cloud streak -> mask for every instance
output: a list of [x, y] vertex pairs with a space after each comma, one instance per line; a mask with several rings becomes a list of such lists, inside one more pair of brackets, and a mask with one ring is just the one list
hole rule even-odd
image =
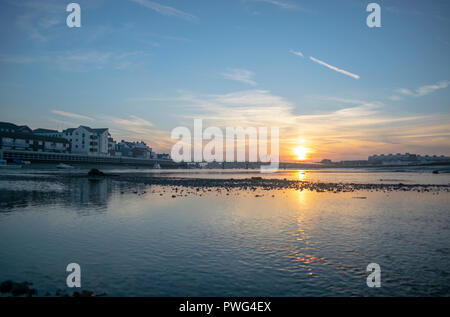
[[330, 69], [348, 76], [353, 78], [355, 79], [359, 79], [360, 77], [360, 76], [347, 71], [331, 65], [325, 62], [310, 56], [310, 59], [315, 62]]
[[446, 80], [438, 82], [436, 84], [426, 85], [420, 87], [415, 90], [414, 92], [403, 88], [398, 90], [399, 93], [410, 96], [419, 97], [427, 95], [432, 93], [437, 90], [446, 88], [450, 85], [450, 81]]
[[122, 126], [133, 127], [152, 127], [153, 125], [152, 123], [146, 120], [133, 115], [132, 116], [131, 114], [129, 119], [117, 118], [113, 117], [109, 117], [109, 120], [114, 123]]
[[36, 60], [34, 57], [30, 56], [10, 55], [6, 55], [2, 54], [0, 56], [0, 62], [4, 63], [21, 64], [27, 64], [32, 63]]
[[77, 72], [84, 72], [92, 70], [100, 70], [106, 68], [117, 70], [125, 70], [136, 66], [147, 61], [150, 54], [140, 51], [123, 52], [103, 51], [68, 51], [64, 52], [59, 52], [58, 54], [40, 55], [32, 55], [0, 54], [0, 63], [20, 64], [43, 63], [55, 65], [62, 71]]
[[244, 69], [238, 69], [232, 68], [234, 69], [230, 69], [225, 73], [221, 73], [224, 78], [244, 83], [248, 84], [252, 86], [256, 86], [257, 84], [252, 78], [254, 75], [254, 73], [248, 70]]
[[148, 121], [141, 117], [134, 115], [130, 115], [126, 118], [104, 115], [99, 117], [99, 121], [103, 123], [106, 126], [110, 127], [110, 132], [117, 141], [120, 139], [125, 139], [131, 141], [144, 141], [155, 150], [162, 151], [170, 151], [171, 146], [173, 145], [173, 141], [170, 137], [170, 131], [162, 130], [154, 126], [152, 122]]
[[290, 51], [291, 53], [295, 55], [300, 57], [304, 57], [303, 53], [299, 51], [291, 50]]
[[179, 18], [183, 19], [187, 21], [194, 22], [198, 20], [198, 18], [197, 17], [193, 15], [177, 9], [169, 6], [162, 5], [153, 1], [145, 0], [130, 0], [130, 1], [141, 5], [157, 12], [163, 15], [176, 17]]
[[301, 8], [297, 5], [289, 2], [278, 0], [254, 0], [252, 1], [258, 2], [262, 2], [277, 6], [278, 7], [283, 9], [296, 10], [297, 10]]
[[79, 119], [93, 121], [94, 119], [90, 117], [78, 114], [67, 112], [59, 110], [52, 110], [51, 112], [58, 115], [65, 117], [76, 119]]

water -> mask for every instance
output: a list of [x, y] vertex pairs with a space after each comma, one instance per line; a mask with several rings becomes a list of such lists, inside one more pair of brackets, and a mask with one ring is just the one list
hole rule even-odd
[[[289, 190], [259, 191], [209, 191], [172, 198], [173, 188], [120, 182], [110, 179], [92, 182], [85, 178], [54, 182], [39, 180], [8, 181], [0, 179], [0, 280], [31, 281], [41, 296], [58, 290], [71, 293], [65, 284], [67, 264], [74, 262], [81, 264], [83, 289], [89, 289], [112, 296], [340, 296], [344, 295], [385, 296], [450, 296], [450, 192], [402, 192], [362, 191], [336, 194]], [[327, 173], [304, 171], [280, 172], [279, 177], [296, 178], [301, 173], [311, 178], [324, 177], [361, 182], [371, 179], [391, 179], [390, 183], [419, 180], [423, 184], [425, 179], [414, 172], [391, 173], [387, 172], [369, 173], [357, 170], [353, 173], [334, 171]], [[368, 288], [366, 284], [366, 266], [373, 261], [381, 266], [381, 288]], [[449, 176], [426, 173], [427, 183], [449, 183]], [[247, 172], [235, 171], [235, 173], [219, 173], [214, 177], [248, 177]], [[177, 171], [185, 175], [200, 175]], [[208, 171], [208, 178], [215, 175]]]
[[[446, 185], [450, 184], [450, 169], [446, 166], [417, 166], [390, 168], [381, 167], [375, 168], [348, 168], [344, 169], [330, 168], [326, 168], [302, 170], [280, 170], [275, 173], [261, 174], [260, 170], [232, 169], [176, 169], [170, 170], [158, 169], [136, 168], [109, 166], [104, 167], [92, 166], [77, 167], [68, 170], [62, 169], [58, 169], [53, 165], [49, 165], [43, 168], [39, 164], [37, 169], [31, 166], [20, 169], [0, 170], [0, 175], [21, 175], [45, 178], [48, 176], [67, 174], [74, 175], [86, 174], [91, 168], [98, 168], [107, 173], [120, 175], [125, 174], [136, 173], [150, 177], [196, 178], [221, 179], [225, 179], [229, 178], [240, 179], [254, 177], [272, 178], [318, 182], [338, 183], [341, 182], [352, 183], [389, 184], [393, 183], [416, 184], [442, 184]], [[432, 174], [434, 170], [440, 170], [441, 174]]]

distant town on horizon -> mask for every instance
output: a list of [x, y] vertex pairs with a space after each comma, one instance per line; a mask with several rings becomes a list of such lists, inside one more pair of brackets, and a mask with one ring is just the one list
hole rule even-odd
[[[81, 125], [77, 128], [69, 128], [62, 131], [42, 128], [32, 129], [26, 125], [18, 125], [7, 122], [0, 122], [0, 150], [3, 156], [3, 151], [12, 151], [8, 157], [14, 161], [14, 151], [17, 158], [27, 158], [23, 153], [19, 155], [21, 151], [37, 152], [43, 154], [57, 153], [62, 154], [74, 154], [93, 158], [96, 157], [133, 158], [145, 160], [170, 160], [170, 155], [166, 153], [156, 153], [144, 141], [115, 141], [111, 135], [108, 128], [93, 128]], [[442, 155], [422, 155], [409, 153], [377, 154], [369, 156], [367, 160], [345, 160], [334, 162], [329, 159], [323, 159], [318, 163], [324, 166], [341, 166], [345, 167], [362, 166], [411, 165], [417, 165], [441, 163], [450, 163], [450, 157]], [[208, 168], [225, 167], [219, 162], [210, 162]], [[225, 163], [227, 167], [238, 167], [243, 165], [236, 162], [236, 164]], [[192, 162], [194, 167], [201, 167], [196, 163]], [[313, 162], [303, 162], [307, 164]]]

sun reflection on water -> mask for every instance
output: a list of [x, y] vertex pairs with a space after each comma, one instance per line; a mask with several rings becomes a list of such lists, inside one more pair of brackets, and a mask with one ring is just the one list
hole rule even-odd
[[300, 180], [304, 180], [306, 176], [306, 171], [304, 170], [299, 170], [298, 173], [298, 179]]
[[[309, 276], [314, 277], [318, 275], [312, 271], [317, 262], [326, 262], [326, 258], [312, 254], [311, 251], [313, 242], [311, 236], [308, 232], [311, 228], [310, 218], [312, 215], [308, 212], [310, 205], [316, 203], [314, 193], [308, 190], [302, 190], [300, 191], [296, 191], [293, 202], [296, 204], [298, 209], [295, 215], [297, 224], [297, 229], [294, 235], [296, 242], [296, 248], [293, 255], [295, 259], [298, 263], [299, 267], [306, 271], [305, 273]], [[304, 171], [299, 171], [299, 179], [301, 175], [305, 176]]]

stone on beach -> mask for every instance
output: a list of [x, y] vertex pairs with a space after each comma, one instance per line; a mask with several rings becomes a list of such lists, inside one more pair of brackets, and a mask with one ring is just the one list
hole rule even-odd
[[32, 283], [26, 282], [19, 283], [11, 281], [12, 280], [8, 280], [3, 282], [0, 284], [0, 292], [3, 293], [10, 293], [14, 296], [20, 296], [24, 295], [28, 296], [32, 296], [37, 294], [36, 290], [28, 287], [32, 285]]
[[99, 170], [95, 168], [91, 169], [88, 173], [88, 176], [105, 176], [105, 173], [104, 173]]

